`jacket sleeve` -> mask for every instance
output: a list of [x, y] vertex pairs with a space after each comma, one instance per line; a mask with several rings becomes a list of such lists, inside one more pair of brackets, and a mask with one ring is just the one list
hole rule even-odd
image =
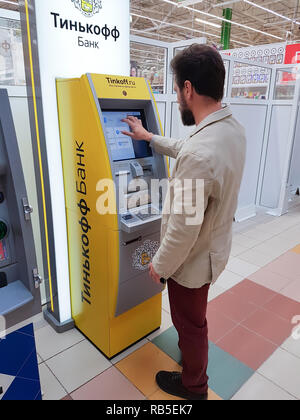
[[177, 140], [165, 137], [157, 136], [159, 135], [154, 135], [151, 140], [150, 145], [157, 153], [174, 158], [176, 159], [184, 143], [184, 140]]
[[[152, 262], [154, 269], [159, 276], [167, 280], [175, 274], [188, 257], [198, 238], [202, 225], [205, 212], [212, 189], [213, 183], [212, 175], [207, 162], [197, 155], [190, 153], [186, 153], [177, 159], [176, 179], [170, 183], [168, 197], [172, 193], [174, 198], [169, 200], [172, 204], [170, 210], [170, 214], [167, 225], [166, 232], [163, 238], [161, 245]], [[168, 212], [168, 205], [165, 204], [164, 212]]]

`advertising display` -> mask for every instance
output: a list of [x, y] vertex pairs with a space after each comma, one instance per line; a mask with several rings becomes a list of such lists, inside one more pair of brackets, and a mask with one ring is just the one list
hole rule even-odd
[[226, 53], [230, 54], [234, 58], [249, 60], [257, 63], [268, 64], [272, 65], [273, 64], [284, 64], [286, 43], [276, 43], [274, 44], [258, 45], [250, 47], [241, 48], [230, 50], [226, 50]]
[[[130, 71], [129, 44], [129, 0], [91, 0], [87, 1], [75, 0], [21, 0], [20, 4], [22, 21], [23, 41], [25, 52], [27, 80], [32, 133], [35, 143], [34, 147], [39, 189], [40, 212], [42, 235], [44, 239], [44, 265], [47, 269], [47, 281], [49, 285], [49, 300], [48, 311], [60, 325], [69, 321], [71, 316], [67, 242], [64, 193], [58, 121], [56, 87], [56, 78], [77, 77], [87, 72], [117, 74], [128, 76]], [[84, 112], [82, 116], [83, 121], [89, 122], [89, 115]]]
[[286, 64], [300, 64], [300, 44], [298, 43], [296, 44], [291, 44], [286, 46], [285, 63]]

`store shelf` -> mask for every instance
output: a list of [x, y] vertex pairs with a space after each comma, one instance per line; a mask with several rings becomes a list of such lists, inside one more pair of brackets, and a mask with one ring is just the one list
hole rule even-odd
[[260, 84], [233, 84], [232, 86], [233, 90], [235, 88], [250, 88], [257, 89], [261, 87], [267, 87], [270, 85], [267, 83], [262, 83]]

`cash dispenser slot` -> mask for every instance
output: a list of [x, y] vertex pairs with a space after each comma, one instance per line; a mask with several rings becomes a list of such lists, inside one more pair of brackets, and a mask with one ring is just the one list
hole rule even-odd
[[144, 167], [143, 165], [143, 170], [145, 178], [147, 176], [152, 176], [153, 174], [153, 169], [152, 165], [145, 165]]

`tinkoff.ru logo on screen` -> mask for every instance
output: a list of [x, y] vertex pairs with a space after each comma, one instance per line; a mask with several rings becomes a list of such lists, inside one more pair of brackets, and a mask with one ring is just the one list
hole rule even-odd
[[100, 0], [72, 0], [76, 8], [80, 10], [84, 16], [88, 17], [92, 17], [102, 9], [102, 1]]

